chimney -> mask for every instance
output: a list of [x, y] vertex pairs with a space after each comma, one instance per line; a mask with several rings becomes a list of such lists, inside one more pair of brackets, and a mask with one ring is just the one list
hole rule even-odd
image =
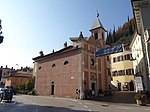
[[64, 48], [67, 48], [67, 42], [64, 43]]
[[53, 48], [52, 54], [53, 53], [55, 52]]
[[13, 66], [11, 69], [13, 70]]
[[0, 67], [3, 68], [3, 66]]
[[44, 56], [43, 51], [41, 51], [39, 52], [40, 56]]
[[7, 69], [7, 64], [6, 67]]

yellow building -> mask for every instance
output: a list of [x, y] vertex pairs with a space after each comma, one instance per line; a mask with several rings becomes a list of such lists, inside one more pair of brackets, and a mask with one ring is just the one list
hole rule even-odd
[[123, 90], [130, 91], [134, 91], [135, 89], [135, 81], [134, 77], [133, 62], [131, 61], [132, 57], [132, 55], [131, 51], [128, 50], [128, 47], [124, 47], [124, 51], [119, 53], [112, 54], [110, 55], [111, 61], [111, 70], [112, 82], [111, 80], [112, 86], [112, 90], [116, 90], [123, 91]]

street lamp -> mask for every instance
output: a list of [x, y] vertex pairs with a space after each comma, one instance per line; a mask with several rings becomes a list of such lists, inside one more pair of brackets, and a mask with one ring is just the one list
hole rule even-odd
[[2, 33], [1, 28], [2, 30], [1, 20], [0, 18], [0, 45], [3, 41], [3, 38], [5, 37], [1, 36]]

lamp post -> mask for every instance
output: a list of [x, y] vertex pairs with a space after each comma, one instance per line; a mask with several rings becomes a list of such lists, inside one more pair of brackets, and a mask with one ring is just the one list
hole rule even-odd
[[1, 28], [2, 30], [1, 20], [0, 18], [0, 45], [3, 41], [3, 38], [5, 37], [1, 36], [2, 33]]

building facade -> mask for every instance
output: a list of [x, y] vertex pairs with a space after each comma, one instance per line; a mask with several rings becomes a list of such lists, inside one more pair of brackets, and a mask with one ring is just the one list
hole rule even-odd
[[33, 58], [35, 66], [34, 65], [34, 70], [33, 70], [36, 77], [35, 82], [35, 89], [39, 95], [53, 95], [63, 97], [79, 98], [82, 99], [86, 97], [91, 90], [93, 96], [97, 96], [100, 89], [104, 91], [108, 91], [110, 82], [109, 81], [109, 60], [105, 57], [96, 57], [95, 55], [95, 51], [100, 49], [106, 47], [105, 42], [105, 30], [100, 21], [98, 17], [96, 17], [96, 19], [90, 31], [91, 31], [91, 36], [89, 37], [84, 37], [81, 31], [79, 37], [71, 37], [70, 39], [73, 43], [73, 45], [67, 47], [67, 43], [64, 44], [64, 48], [58, 51], [45, 55], [41, 52], [40, 51], [40, 56]]
[[146, 65], [144, 54], [144, 50], [141, 36], [135, 32], [133, 36], [133, 38], [130, 45], [130, 48], [132, 52], [132, 56], [133, 60], [132, 58], [134, 69], [135, 77], [141, 77], [142, 81], [143, 90], [148, 90], [148, 81]]
[[150, 14], [149, 16], [150, 8], [150, 1], [148, 0], [131, 0], [133, 12], [136, 22], [137, 30], [137, 34], [141, 36], [142, 43], [143, 49], [142, 48], [144, 55], [143, 53], [144, 57], [144, 60], [146, 65], [146, 69], [147, 75], [146, 75], [142, 78], [146, 79], [147, 78], [148, 80], [146, 85], [148, 86], [144, 89], [147, 91], [150, 91], [150, 68], [149, 64], [150, 60], [149, 61], [150, 53], [150, 42], [149, 44], [150, 38], [149, 39], [150, 35], [149, 31], [150, 27]]
[[111, 70], [112, 82], [111, 80], [112, 86], [112, 90], [127, 91], [134, 91], [135, 89], [134, 71], [133, 68], [133, 62], [131, 61], [132, 55], [131, 50], [130, 52], [128, 48], [127, 50], [125, 46], [124, 48], [124, 51], [119, 53], [112, 54], [110, 55], [111, 59]]
[[16, 88], [18, 85], [27, 83], [31, 78], [32, 77], [32, 73], [33, 69], [32, 68], [24, 67], [26, 68], [22, 68], [17, 70], [13, 70], [9, 72], [7, 76], [5, 76], [5, 80], [6, 78], [5, 83], [5, 87], [10, 87], [14, 89], [16, 89]]
[[8, 73], [14, 70], [12, 66], [12, 68], [8, 68], [6, 64], [6, 67], [1, 66], [0, 69], [0, 87], [4, 87], [5, 86], [6, 78], [4, 78], [10, 74]]

